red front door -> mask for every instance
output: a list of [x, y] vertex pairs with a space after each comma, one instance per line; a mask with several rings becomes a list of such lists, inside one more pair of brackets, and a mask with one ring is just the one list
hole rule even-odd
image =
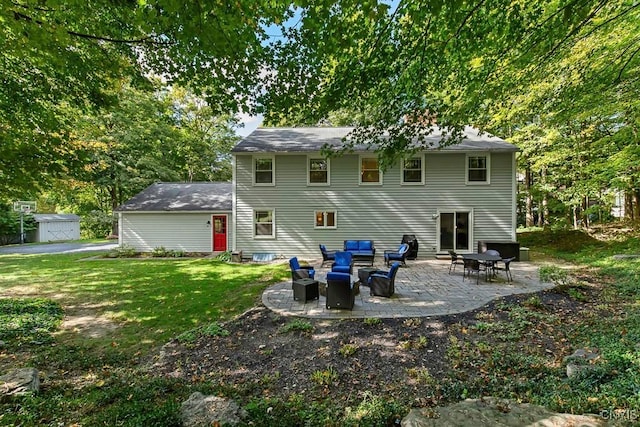
[[213, 251], [227, 251], [227, 219], [226, 215], [221, 215], [219, 216], [213, 216]]

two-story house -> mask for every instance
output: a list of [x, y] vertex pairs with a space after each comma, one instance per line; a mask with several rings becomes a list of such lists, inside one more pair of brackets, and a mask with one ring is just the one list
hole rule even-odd
[[314, 128], [259, 128], [240, 142], [233, 150], [232, 217], [232, 249], [238, 251], [268, 253], [286, 256], [319, 257], [318, 244], [324, 244], [330, 249], [342, 248], [344, 239], [372, 239], [380, 254], [385, 249], [396, 249], [405, 234], [415, 235], [419, 243], [419, 257], [432, 256], [452, 249], [462, 253], [473, 252], [478, 240], [516, 240], [516, 147], [499, 138], [483, 134], [469, 127], [460, 143], [441, 147], [442, 134], [437, 130], [428, 138], [433, 148], [406, 157], [385, 171], [381, 170], [375, 153], [362, 147], [349, 154], [326, 158], [322, 154], [322, 146], [340, 147], [351, 128]]

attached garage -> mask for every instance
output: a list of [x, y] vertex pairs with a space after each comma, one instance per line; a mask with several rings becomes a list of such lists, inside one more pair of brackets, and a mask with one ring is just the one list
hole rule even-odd
[[32, 241], [39, 242], [66, 241], [69, 240], [76, 240], [80, 239], [80, 216], [73, 214], [33, 214], [34, 219], [37, 224], [37, 228], [34, 233]]
[[153, 184], [116, 209], [119, 225], [119, 244], [130, 246], [141, 252], [149, 252], [156, 248], [162, 247], [168, 250], [178, 250], [188, 252], [219, 252], [231, 249], [232, 191], [231, 183], [201, 183], [159, 183]]

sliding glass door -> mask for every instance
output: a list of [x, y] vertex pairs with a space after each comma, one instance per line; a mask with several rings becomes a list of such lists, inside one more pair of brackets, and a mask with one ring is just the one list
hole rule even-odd
[[470, 247], [471, 232], [470, 227], [471, 227], [470, 218], [471, 216], [469, 211], [441, 211], [439, 214], [439, 252], [445, 252], [449, 250], [460, 251], [468, 251]]

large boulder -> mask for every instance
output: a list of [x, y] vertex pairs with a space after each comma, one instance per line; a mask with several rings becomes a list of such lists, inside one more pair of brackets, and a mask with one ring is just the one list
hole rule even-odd
[[182, 405], [181, 414], [182, 418], [182, 422], [185, 427], [207, 427], [218, 424], [223, 425], [235, 425], [241, 422], [242, 418], [246, 417], [246, 413], [234, 401], [215, 396], [206, 396], [199, 392], [194, 392], [190, 396]]
[[540, 406], [528, 404], [521, 404], [508, 400], [487, 397], [480, 399], [469, 399], [449, 406], [432, 409], [413, 409], [401, 422], [401, 427], [477, 427], [481, 426], [504, 427], [573, 427], [577, 426], [586, 427], [598, 427], [608, 425], [602, 417], [554, 413]]
[[20, 395], [38, 392], [40, 384], [39, 379], [39, 374], [38, 370], [32, 367], [28, 367], [13, 370], [4, 375], [0, 376], [0, 395]]

